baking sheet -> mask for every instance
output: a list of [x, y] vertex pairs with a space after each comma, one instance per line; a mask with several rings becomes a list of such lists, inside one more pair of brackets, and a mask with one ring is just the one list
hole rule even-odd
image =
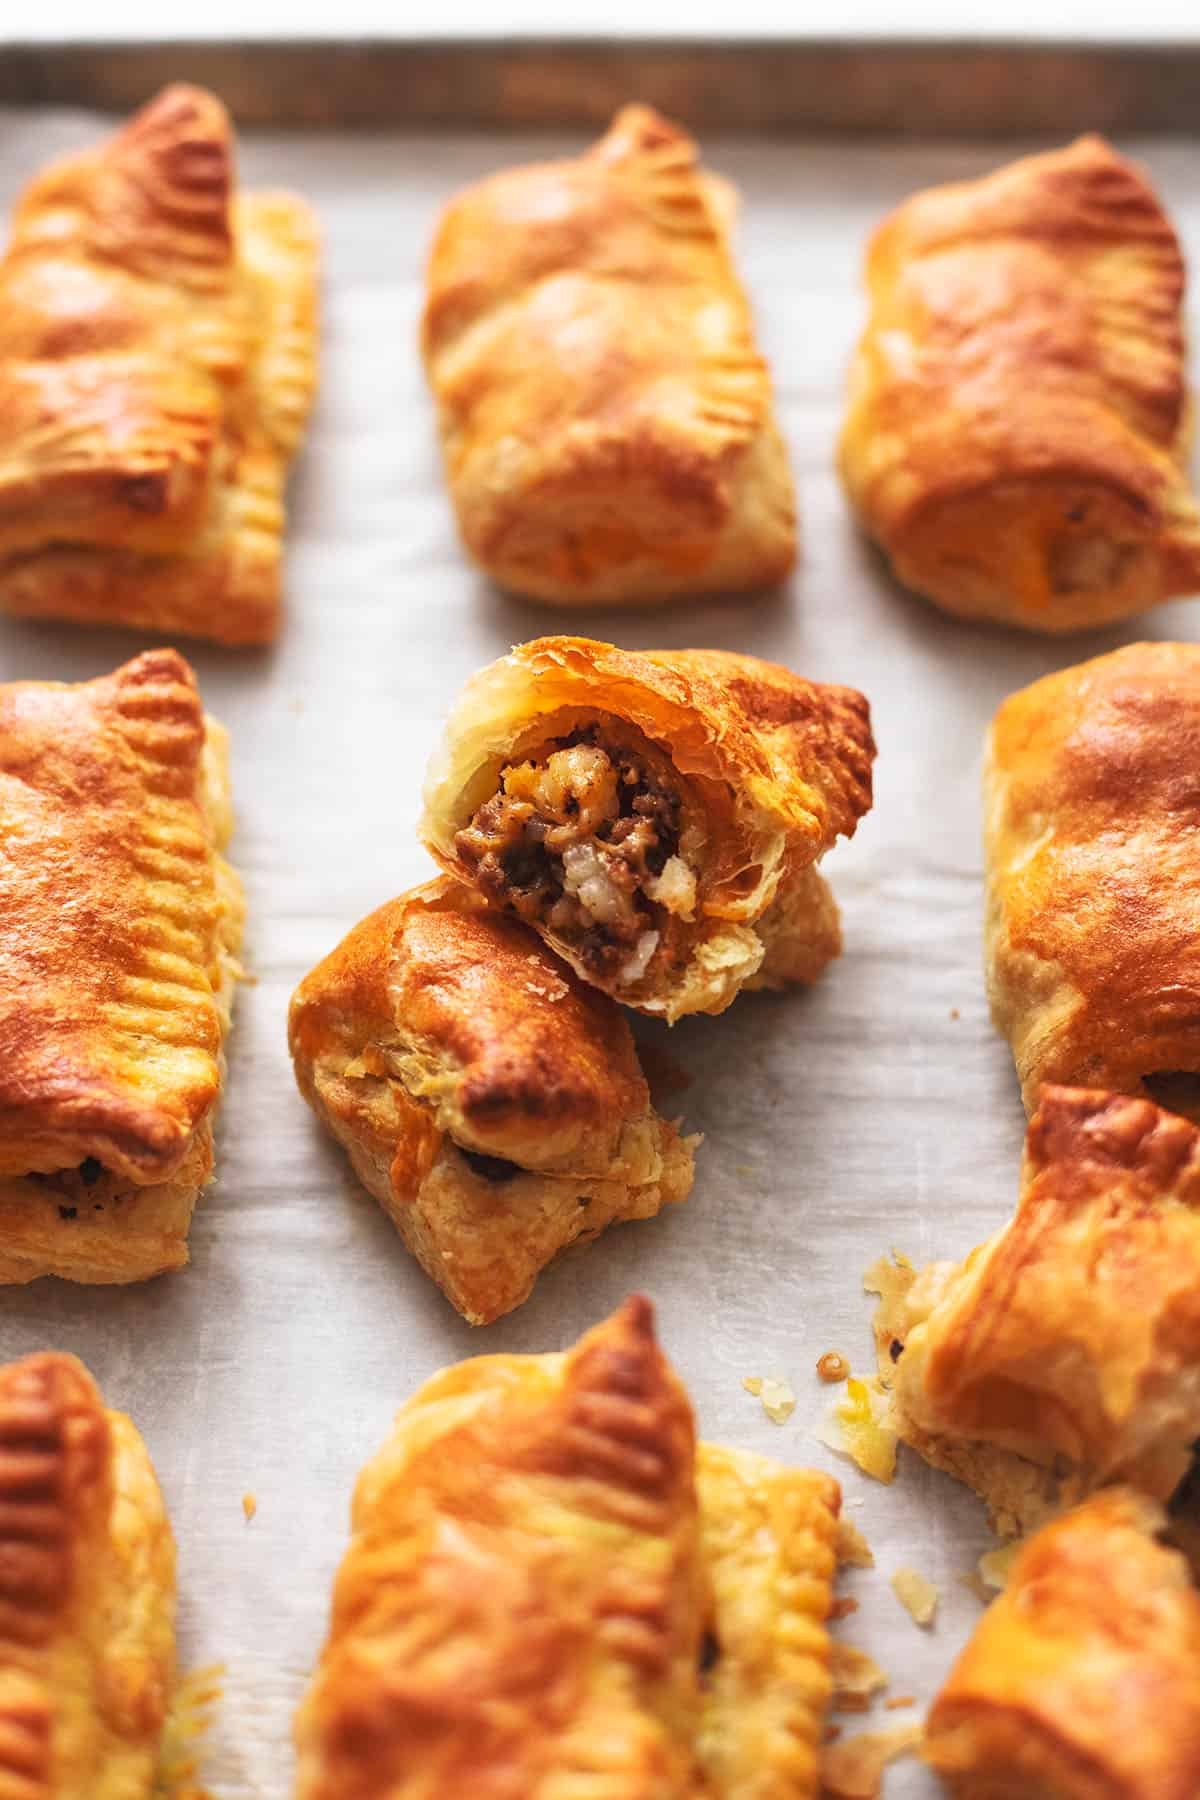
[[[451, 525], [415, 343], [423, 255], [439, 204], [455, 188], [505, 163], [573, 149], [574, 140], [292, 136], [245, 141], [243, 179], [299, 187], [319, 208], [327, 241], [323, 390], [291, 496], [290, 617], [277, 650], [254, 654], [187, 645], [209, 705], [230, 727], [239, 825], [233, 854], [248, 883], [250, 985], [239, 992], [219, 1146], [219, 1179], [196, 1212], [190, 1270], [131, 1290], [75, 1289], [52, 1281], [0, 1292], [0, 1358], [51, 1345], [79, 1353], [149, 1440], [179, 1539], [183, 1662], [227, 1664], [227, 1687], [207, 1775], [222, 1800], [286, 1800], [291, 1783], [290, 1718], [325, 1628], [331, 1577], [345, 1545], [350, 1486], [402, 1400], [439, 1365], [474, 1353], [558, 1348], [640, 1286], [657, 1302], [662, 1339], [688, 1383], [706, 1436], [835, 1470], [878, 1566], [847, 1581], [862, 1607], [837, 1630], [881, 1659], [897, 1692], [930, 1697], [979, 1609], [958, 1579], [989, 1541], [974, 1498], [905, 1454], [891, 1489], [868, 1482], [813, 1437], [836, 1393], [816, 1380], [816, 1358], [835, 1346], [866, 1367], [870, 1336], [860, 1271], [892, 1244], [918, 1260], [960, 1254], [1003, 1222], [1014, 1203], [1023, 1121], [1007, 1049], [988, 1029], [980, 971], [979, 763], [982, 731], [1000, 698], [1041, 673], [1139, 636], [1193, 637], [1197, 607], [1179, 603], [1129, 627], [1057, 642], [959, 625], [894, 587], [852, 529], [831, 465], [843, 370], [863, 313], [856, 277], [866, 231], [909, 190], [983, 172], [996, 157], [981, 148], [710, 144], [710, 159], [742, 187], [741, 253], [798, 478], [804, 537], [802, 568], [774, 598], [631, 613], [556, 614], [499, 596], [465, 562]], [[875, 811], [826, 864], [845, 914], [846, 953], [811, 994], [744, 996], [724, 1018], [684, 1022], [669, 1035], [670, 1053], [694, 1078], [677, 1103], [705, 1138], [691, 1202], [653, 1222], [623, 1226], [545, 1273], [525, 1307], [482, 1333], [463, 1325], [413, 1262], [296, 1095], [284, 1042], [287, 999], [298, 978], [367, 910], [430, 873], [414, 835], [423, 767], [453, 695], [475, 668], [558, 619], [631, 647], [713, 645], [767, 655], [814, 677], [854, 683], [871, 697], [880, 750]], [[137, 634], [0, 622], [0, 677], [88, 679], [149, 642]], [[0, 113], [0, 201], [49, 155], [91, 142], [99, 126], [84, 115]], [[1195, 148], [1162, 141], [1140, 147], [1191, 249], [1200, 257]], [[942, 1589], [936, 1625], [919, 1632], [887, 1586], [900, 1566], [917, 1567]], [[786, 1426], [771, 1424], [741, 1378], [771, 1373], [791, 1378], [799, 1404]], [[929, 1796], [935, 1787], [916, 1765], [891, 1771], [888, 1797]], [[904, 1720], [878, 1703], [871, 1719], [842, 1718], [844, 1731]]]

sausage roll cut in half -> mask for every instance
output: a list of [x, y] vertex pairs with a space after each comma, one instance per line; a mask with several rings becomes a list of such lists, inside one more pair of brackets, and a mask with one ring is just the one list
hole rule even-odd
[[1050, 1523], [1020, 1550], [1003, 1593], [985, 1614], [930, 1709], [923, 1753], [956, 1800], [1192, 1800], [1200, 1790], [1200, 1603], [1183, 1556], [1159, 1541], [1166, 1522], [1158, 1505], [1129, 1490], [1114, 1487]]
[[998, 1519], [1027, 1523], [1058, 1495], [1119, 1476], [1158, 1498], [1169, 1499], [1189, 1469], [1193, 1445], [1200, 1436], [1200, 1132], [1188, 1121], [1133, 1096], [1050, 1087], [1028, 1130], [1019, 1203], [1011, 1223], [960, 1263], [934, 1263], [918, 1274], [904, 1262], [876, 1266], [867, 1284], [883, 1293], [875, 1323], [882, 1375], [892, 1390], [891, 1423], [919, 1453], [978, 1489]]
[[563, 1247], [592, 1239], [614, 1221], [651, 1216], [691, 1191], [695, 1143], [655, 1113], [627, 1022], [615, 1003], [579, 981], [525, 926], [490, 909], [464, 886], [443, 877], [398, 898], [363, 920], [302, 982], [292, 999], [289, 1032], [298, 1083], [309, 1104], [348, 1151], [357, 1174], [384, 1208], [428, 1274], [470, 1323], [487, 1324], [526, 1299], [539, 1272]]
[[1147, 1093], [1173, 1109], [1195, 1115], [1200, 1105], [1200, 725], [1200, 644], [1140, 643], [1044, 678], [1004, 701], [992, 726], [985, 775], [987, 906], [985, 936], [988, 986], [994, 1022], [1011, 1044], [1027, 1110], [1033, 1110], [1043, 1081]]
[[563, 604], [652, 601], [708, 591], [743, 590], [779, 580], [796, 556], [793, 483], [748, 305], [730, 253], [733, 189], [701, 170], [696, 147], [684, 133], [643, 106], [621, 110], [605, 138], [579, 159], [506, 171], [475, 186], [448, 206], [433, 246], [423, 327], [424, 357], [439, 413], [448, 480], [465, 546], [491, 577], [516, 591]]
[[314, 220], [305, 202], [283, 193], [236, 194], [231, 123], [219, 101], [203, 90], [177, 85], [166, 89], [106, 145], [52, 166], [33, 181], [18, 203], [9, 248], [0, 263], [0, 606], [18, 614], [149, 627], [237, 644], [270, 641], [279, 626], [284, 481], [302, 434], [314, 387], [317, 253]]
[[650, 1303], [635, 1298], [566, 1354], [480, 1357], [436, 1374], [399, 1413], [391, 1440], [361, 1475], [354, 1499], [351, 1542], [336, 1580], [329, 1637], [297, 1721], [299, 1800], [465, 1800], [465, 1795], [545, 1800], [650, 1800], [815, 1800], [824, 1716], [831, 1686], [826, 1625], [837, 1558], [838, 1486], [826, 1475], [695, 1443], [691, 1406], [656, 1343]]
[[107, 1410], [90, 1374], [71, 1356], [45, 1352], [0, 1368], [0, 1792], [10, 1800], [202, 1800], [189, 1778], [195, 1766], [183, 1740], [186, 1686], [175, 1696], [175, 1548], [160, 1489], [145, 1445], [129, 1418]]
[[841, 450], [842, 472], [852, 503], [902, 581], [950, 612], [1054, 633], [1086, 628], [1138, 612], [1172, 596], [1200, 591], [1200, 517], [1184, 469], [1188, 438], [1182, 307], [1185, 273], [1178, 239], [1144, 173], [1095, 136], [1061, 150], [1024, 159], [984, 179], [940, 187], [910, 198], [875, 234], [866, 260], [871, 316], [855, 360]]
[[742, 987], [813, 980], [842, 947], [837, 907], [816, 864], [838, 836], [850, 836], [871, 803], [872, 742], [868, 702], [854, 690], [814, 683], [752, 657], [717, 651], [626, 652], [591, 640], [558, 636], [527, 643], [481, 672], [465, 687], [428, 776], [423, 836], [443, 867], [534, 927], [586, 980], [644, 1012], [666, 1016], [723, 1011]]
[[220, 852], [232, 829], [224, 733], [203, 711], [192, 672], [176, 651], [146, 653], [107, 677], [77, 685], [25, 681], [0, 687], [0, 1281], [20, 1282], [49, 1273], [88, 1283], [132, 1282], [185, 1264], [190, 1216], [213, 1167], [213, 1130], [242, 924], [241, 886]]

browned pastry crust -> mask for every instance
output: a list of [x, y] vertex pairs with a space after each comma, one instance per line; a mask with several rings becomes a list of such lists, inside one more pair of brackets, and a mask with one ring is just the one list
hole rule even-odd
[[841, 449], [841, 469], [852, 502], [901, 580], [951, 612], [1052, 632], [1076, 630], [1139, 612], [1167, 598], [1200, 590], [1200, 517], [1182, 467], [1187, 445], [1182, 316], [1184, 266], [1178, 240], [1144, 174], [1099, 137], [1086, 137], [1062, 150], [1021, 160], [982, 180], [936, 188], [910, 199], [875, 232], [866, 266], [872, 313], [856, 359]]
[[391, 1441], [360, 1476], [353, 1508], [353, 1537], [336, 1582], [329, 1639], [297, 1721], [299, 1800], [566, 1800], [816, 1800], [820, 1736], [830, 1688], [827, 1619], [837, 1555], [838, 1488], [827, 1476], [693, 1443], [691, 1407], [656, 1343], [650, 1304], [635, 1298], [565, 1355], [479, 1357], [439, 1373], [400, 1412]]
[[839, 836], [850, 836], [871, 803], [872, 741], [868, 703], [855, 690], [814, 683], [757, 658], [710, 650], [628, 652], [585, 638], [549, 637], [521, 645], [468, 682], [450, 719], [443, 747], [430, 766], [421, 835], [444, 868], [526, 919], [584, 978], [639, 1010], [667, 1017], [724, 1010], [742, 987], [812, 980], [842, 946], [837, 909], [816, 864]]
[[460, 884], [441, 877], [394, 900], [363, 920], [301, 983], [292, 1000], [288, 1031], [298, 1082], [308, 1102], [347, 1150], [362, 1181], [381, 1203], [422, 1265], [469, 1322], [487, 1324], [526, 1299], [540, 1270], [566, 1245], [591, 1240], [613, 1221], [652, 1216], [665, 1204], [686, 1200], [692, 1184], [694, 1144], [655, 1112], [626, 1021], [618, 1006], [577, 980], [525, 927], [486, 908]]
[[620, 111], [605, 138], [579, 159], [506, 171], [461, 194], [441, 219], [429, 269], [422, 349], [438, 406], [448, 479], [466, 547], [491, 576], [515, 590], [561, 604], [650, 601], [707, 591], [748, 589], [781, 579], [795, 557], [794, 493], [769, 383], [728, 241], [733, 192], [701, 170], [696, 146], [683, 132], [643, 106]]
[[1026, 1524], [1054, 1501], [1058, 1479], [1069, 1473], [1074, 1488], [1120, 1477], [1162, 1499], [1169, 1497], [1190, 1465], [1192, 1445], [1200, 1435], [1200, 1133], [1192, 1124], [1141, 1099], [1101, 1092], [1049, 1087], [1028, 1130], [1019, 1206], [1009, 1225], [960, 1263], [876, 1272], [885, 1297], [876, 1320], [881, 1370], [893, 1387], [893, 1422], [918, 1452], [979, 1488], [998, 1515]]
[[1190, 644], [1139, 643], [1044, 678], [1005, 700], [992, 726], [985, 779], [987, 894], [986, 950], [988, 987], [995, 1024], [1011, 1042], [1027, 1110], [1033, 1110], [1043, 1081], [1149, 1093], [1174, 1109], [1193, 1110], [1197, 1094], [1160, 1076], [1200, 1076], [1200, 804], [1194, 773], [1200, 758], [1200, 647]]
[[190, 1215], [212, 1168], [212, 1134], [242, 919], [241, 886], [219, 853], [231, 828], [223, 730], [204, 715], [192, 671], [175, 650], [146, 652], [108, 677], [77, 685], [25, 681], [0, 688], [0, 1280], [17, 1282], [52, 1273], [87, 1282], [130, 1282], [185, 1263]]
[[106, 1412], [93, 1380], [73, 1357], [45, 1352], [0, 1368], [0, 1793], [8, 1800], [147, 1800], [158, 1793], [160, 1749], [175, 1677], [175, 1556], [172, 1535], [150, 1458], [133, 1424], [121, 1414]]
[[0, 606], [19, 614], [141, 626], [236, 644], [270, 641], [279, 627], [284, 477], [303, 432], [315, 382], [317, 245], [314, 217], [303, 200], [279, 192], [235, 197], [232, 124], [220, 102], [200, 88], [168, 87], [104, 146], [50, 167], [30, 185], [18, 204], [0, 281]]
[[1157, 1542], [1165, 1522], [1160, 1507], [1127, 1489], [1110, 1489], [1045, 1527], [1019, 1552], [1005, 1591], [986, 1613], [930, 1710], [923, 1754], [958, 1800], [1191, 1800], [1200, 1790], [1200, 1603], [1182, 1556]]

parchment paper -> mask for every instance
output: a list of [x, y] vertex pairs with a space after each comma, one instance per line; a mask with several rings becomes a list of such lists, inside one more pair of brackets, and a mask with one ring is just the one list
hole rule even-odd
[[[475, 1353], [559, 1348], [640, 1286], [656, 1300], [663, 1341], [687, 1380], [706, 1436], [835, 1470], [878, 1566], [848, 1581], [862, 1608], [837, 1629], [881, 1659], [897, 1692], [930, 1698], [979, 1609], [958, 1578], [989, 1542], [978, 1503], [907, 1454], [891, 1489], [872, 1484], [813, 1437], [836, 1394], [816, 1380], [814, 1363], [830, 1347], [870, 1366], [863, 1266], [894, 1244], [916, 1260], [963, 1253], [1007, 1218], [1015, 1199], [1023, 1121], [1007, 1047], [989, 1031], [981, 982], [978, 769], [983, 728], [1002, 696], [1042, 673], [1138, 636], [1192, 637], [1196, 606], [1177, 604], [1127, 628], [1060, 642], [961, 626], [895, 588], [853, 530], [831, 466], [845, 364], [862, 316], [857, 273], [867, 230], [907, 192], [933, 181], [979, 174], [1000, 158], [988, 148], [709, 144], [709, 158], [742, 188], [741, 253], [799, 482], [803, 567], [776, 597], [637, 613], [556, 614], [500, 596], [475, 574], [457, 546], [415, 344], [423, 256], [440, 202], [458, 187], [506, 163], [573, 150], [579, 140], [275, 137], [243, 144], [244, 180], [302, 189], [318, 206], [327, 241], [322, 395], [291, 495], [289, 619], [276, 652], [236, 654], [187, 644], [209, 705], [231, 728], [239, 827], [233, 854], [248, 884], [250, 985], [239, 992], [219, 1144], [219, 1179], [196, 1212], [189, 1270], [139, 1287], [104, 1291], [48, 1282], [0, 1291], [0, 1358], [56, 1346], [85, 1357], [112, 1403], [133, 1413], [155, 1455], [179, 1539], [183, 1661], [227, 1664], [227, 1690], [207, 1775], [222, 1800], [286, 1800], [291, 1788], [290, 1717], [325, 1630], [331, 1578], [345, 1545], [350, 1487], [402, 1400], [440, 1365]], [[297, 1096], [285, 1047], [285, 1008], [294, 983], [364, 912], [430, 873], [414, 834], [423, 765], [459, 684], [515, 641], [562, 627], [637, 647], [733, 646], [868, 693], [880, 747], [875, 811], [826, 864], [844, 911], [846, 953], [810, 995], [743, 997], [725, 1017], [682, 1023], [669, 1050], [695, 1079], [675, 1103], [705, 1138], [691, 1202], [654, 1222], [624, 1226], [548, 1271], [523, 1309], [482, 1333], [467, 1328], [417, 1268]], [[138, 634], [0, 622], [0, 677], [84, 679], [108, 670], [151, 641]], [[89, 143], [107, 125], [78, 115], [0, 114], [0, 199], [6, 204], [46, 156]], [[1200, 194], [1194, 145], [1132, 145], [1149, 163], [1191, 249], [1200, 257]], [[887, 1584], [907, 1564], [941, 1587], [935, 1627], [915, 1628]], [[799, 1405], [781, 1428], [741, 1386], [750, 1374], [788, 1376]], [[934, 1783], [910, 1762], [890, 1772], [888, 1796], [931, 1796]], [[871, 1719], [842, 1718], [846, 1732], [913, 1716], [877, 1705]]]

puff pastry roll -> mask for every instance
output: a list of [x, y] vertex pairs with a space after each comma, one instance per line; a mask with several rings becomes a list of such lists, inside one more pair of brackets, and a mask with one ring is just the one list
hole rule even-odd
[[[1120, 1476], [1160, 1499], [1169, 1498], [1187, 1471], [1200, 1429], [1200, 1132], [1187, 1121], [1133, 1096], [1049, 1087], [1028, 1130], [1018, 1208], [1010, 1223], [960, 1264], [936, 1263], [917, 1274], [905, 1264], [877, 1268], [869, 1282], [884, 1292], [876, 1323], [881, 1369], [892, 1386], [892, 1419], [902, 1437], [933, 1462], [975, 1485], [997, 1512], [1027, 1518], [1027, 1501], [1050, 1500], [1063, 1473], [1078, 1487]], [[1044, 1475], [992, 1453], [997, 1448], [1039, 1466]]]
[[45, 1352], [0, 1369], [0, 1795], [19, 1800], [202, 1800], [170, 1748], [174, 1725], [169, 1715], [175, 1681], [175, 1551], [171, 1530], [150, 1456], [130, 1419], [106, 1409], [90, 1374], [71, 1356]]
[[105, 145], [52, 166], [33, 181], [17, 204], [10, 244], [0, 264], [0, 606], [17, 614], [139, 626], [242, 644], [268, 642], [279, 628], [284, 476], [303, 433], [315, 380], [317, 244], [314, 218], [304, 201], [284, 193], [235, 194], [233, 129], [221, 103], [201, 89], [172, 85]]
[[688, 1399], [656, 1344], [650, 1303], [635, 1298], [566, 1354], [477, 1358], [435, 1375], [399, 1413], [391, 1440], [361, 1475], [354, 1500], [352, 1540], [336, 1581], [329, 1637], [297, 1722], [299, 1800], [463, 1800], [632, 1800], [816, 1800], [820, 1740], [831, 1687], [826, 1627], [836, 1566], [839, 1489], [826, 1475], [696, 1444]]
[[1054, 633], [1082, 629], [1130, 615], [1176, 595], [1200, 591], [1200, 515], [1185, 478], [1187, 397], [1182, 316], [1185, 270], [1177, 237], [1145, 175], [1098, 137], [1086, 137], [1063, 150], [1023, 159], [982, 180], [936, 188], [908, 200], [874, 235], [866, 263], [871, 315], [854, 364], [840, 463], [850, 499], [901, 581], [950, 612]]
[[700, 169], [696, 145], [681, 131], [647, 108], [622, 109], [605, 138], [581, 159], [506, 171], [465, 192], [445, 212], [432, 249], [422, 347], [439, 415], [448, 480], [465, 546], [493, 579], [520, 592], [563, 604], [652, 601], [694, 593], [747, 589], [779, 580], [795, 562], [794, 489], [763, 360], [729, 246], [734, 191]]
[[220, 852], [232, 829], [224, 731], [204, 714], [191, 669], [175, 651], [145, 653], [107, 677], [77, 685], [25, 681], [0, 687], [0, 1282], [23, 1282], [49, 1273], [92, 1284], [139, 1280], [185, 1264], [190, 1217], [213, 1166], [212, 1134], [243, 914], [240, 884]]
[[1200, 1790], [1200, 1596], [1193, 1590], [1184, 1558], [1158, 1541], [1165, 1522], [1160, 1507], [1127, 1489], [1109, 1490], [1050, 1524], [1019, 1552], [1005, 1591], [987, 1611], [930, 1710], [923, 1754], [958, 1800], [1001, 1800], [1005, 1796], [1052, 1800], [1192, 1800]]
[[566, 1245], [592, 1240], [614, 1221], [654, 1216], [663, 1205], [685, 1200], [692, 1186], [694, 1144], [655, 1112], [627, 1022], [617, 1005], [579, 981], [526, 927], [489, 909], [462, 885], [442, 877], [394, 900], [364, 919], [297, 988], [290, 1008], [289, 1037], [299, 1088], [318, 1115], [347, 1150], [356, 1172], [396, 1225], [407, 1246], [457, 1309], [473, 1324], [488, 1324], [526, 1299], [541, 1269]]
[[667, 1017], [724, 1010], [742, 987], [813, 980], [842, 947], [837, 907], [816, 863], [839, 836], [850, 836], [871, 803], [872, 740], [868, 702], [854, 690], [814, 683], [752, 657], [706, 650], [630, 653], [583, 638], [553, 637], [527, 643], [482, 671], [464, 688], [428, 777], [422, 836], [442, 866], [530, 924], [586, 980], [642, 1011]]
[[1003, 702], [992, 725], [985, 772], [987, 979], [993, 1019], [1012, 1046], [1026, 1108], [1031, 1111], [1044, 1081], [1144, 1092], [1177, 1110], [1195, 1114], [1200, 1098], [1200, 797], [1193, 776], [1200, 726], [1200, 645], [1147, 642], [1045, 677]]

